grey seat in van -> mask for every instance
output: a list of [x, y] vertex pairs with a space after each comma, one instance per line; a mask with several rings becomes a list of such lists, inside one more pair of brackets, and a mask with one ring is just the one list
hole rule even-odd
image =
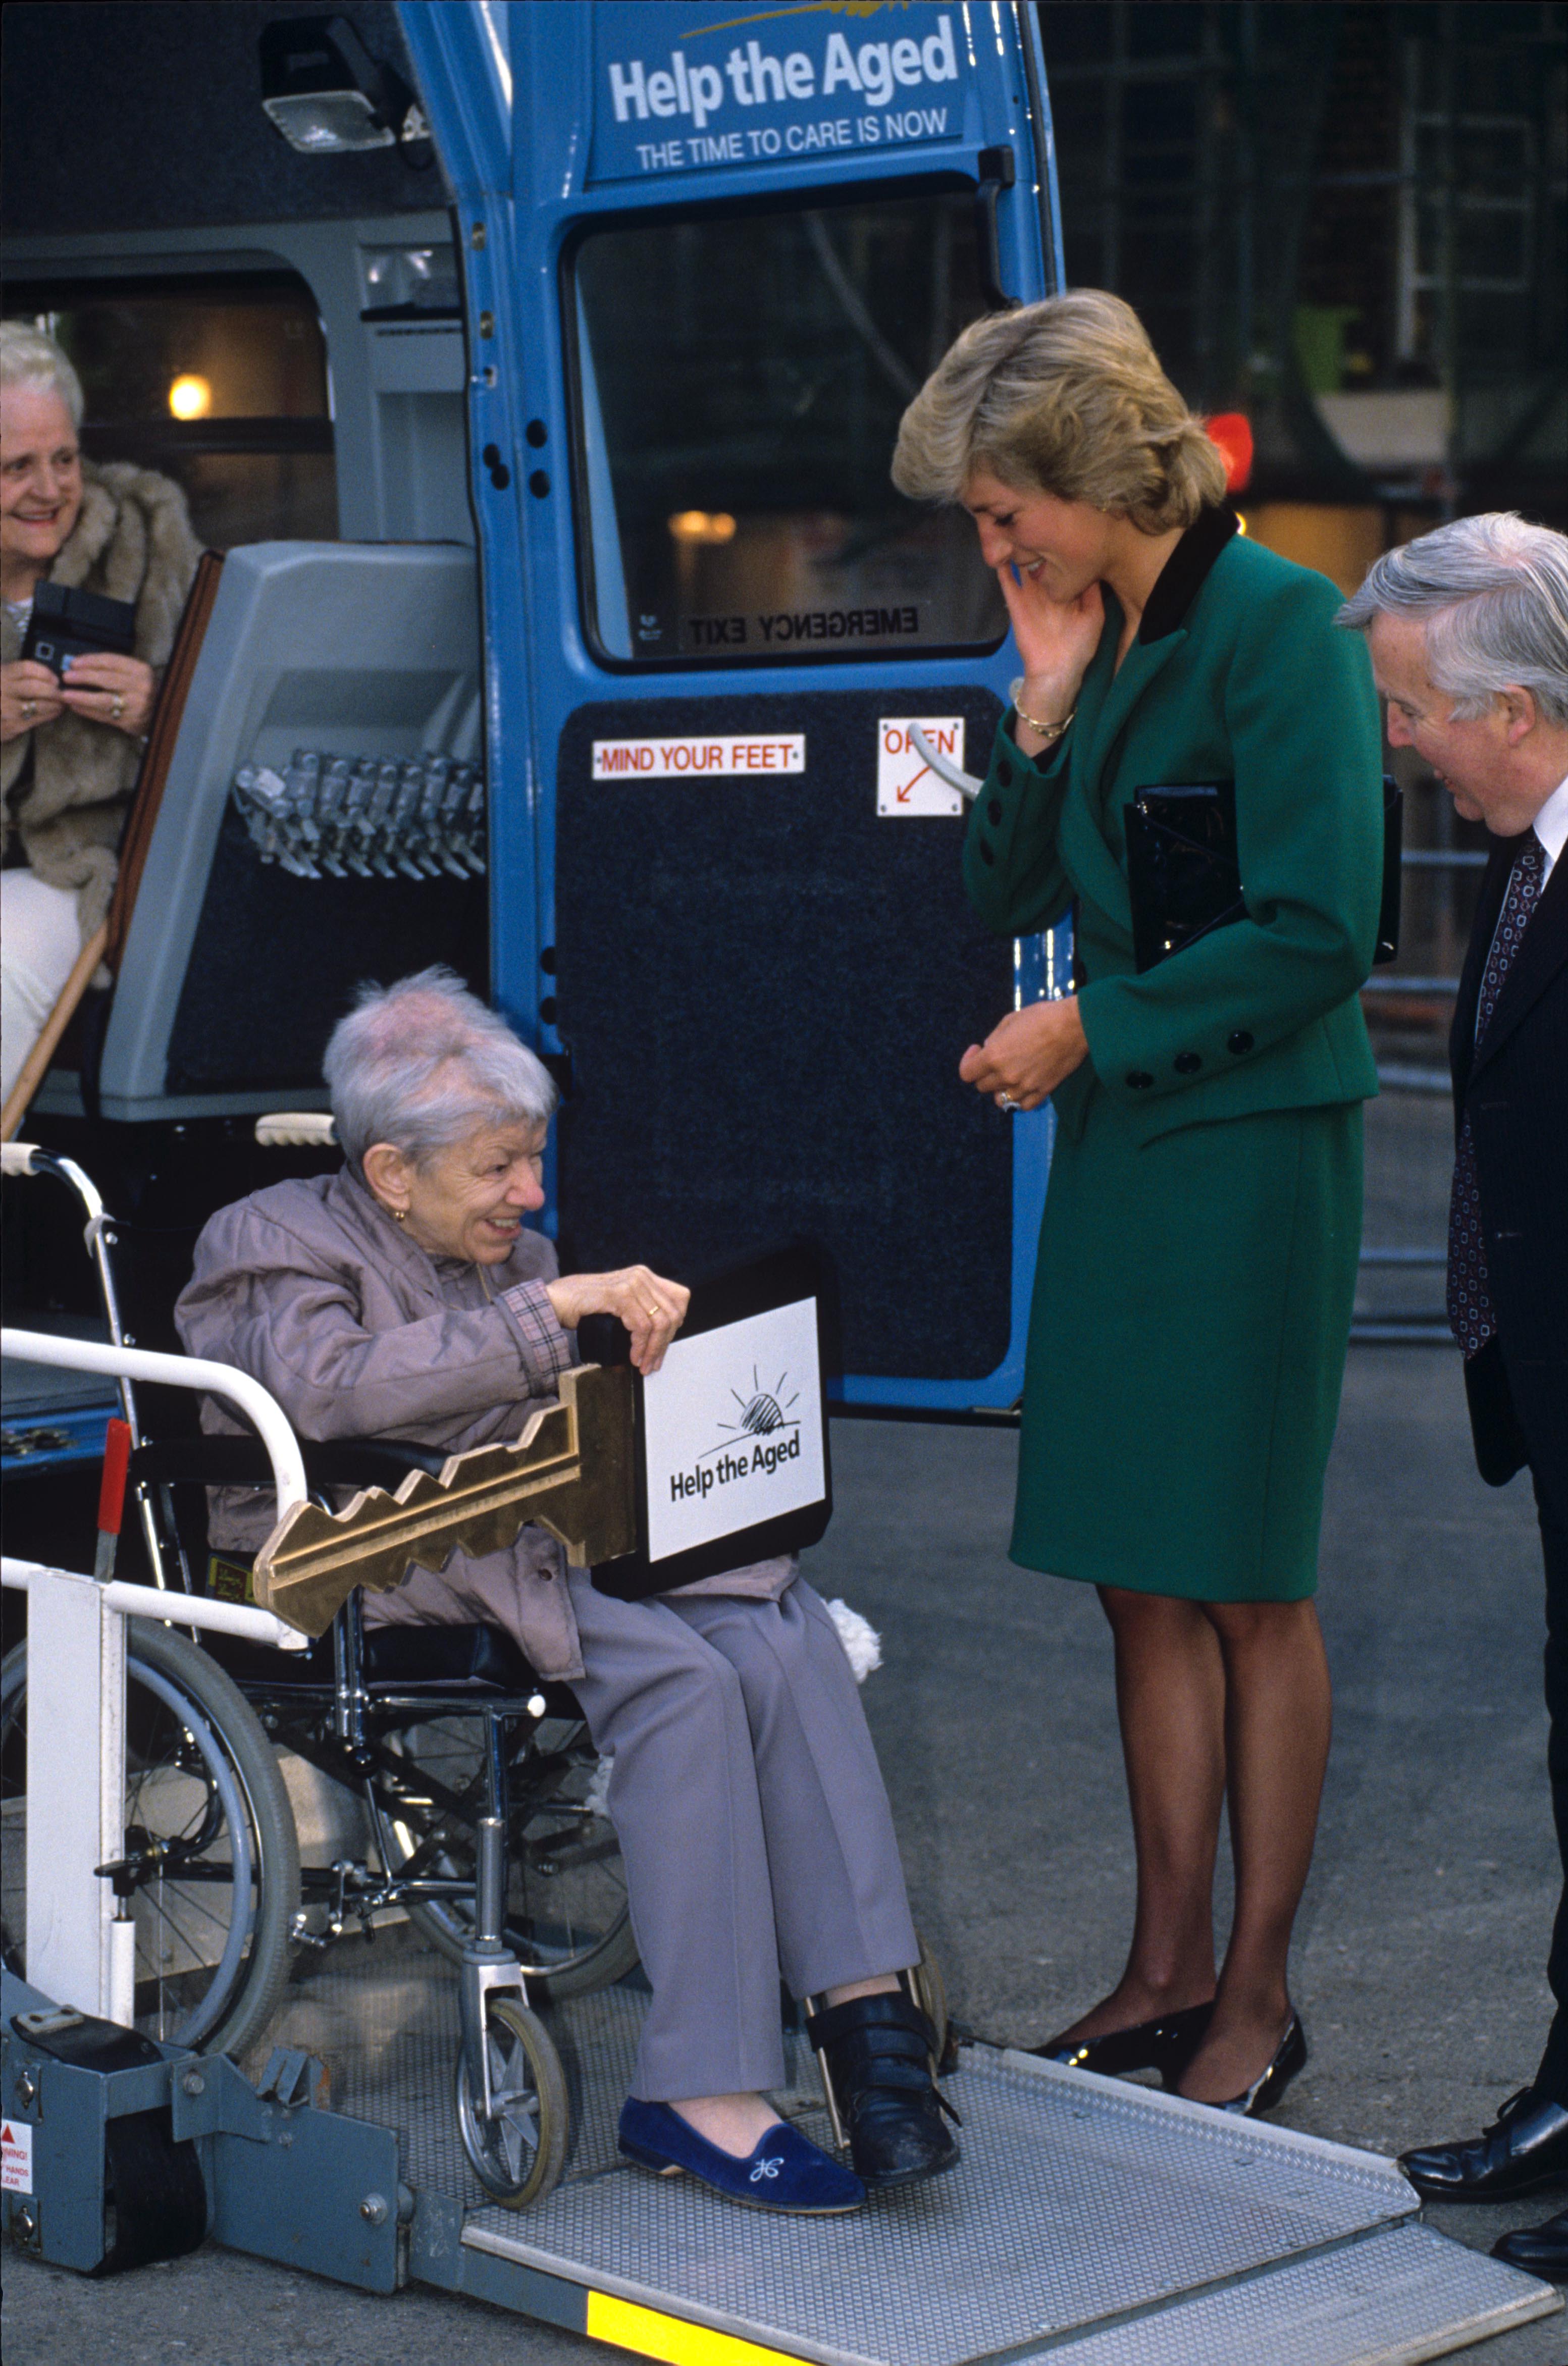
[[479, 759], [481, 674], [475, 553], [464, 546], [275, 543], [229, 552], [186, 701], [120, 963], [96, 1085], [101, 1114], [116, 1121], [259, 1110], [319, 1090], [321, 1051], [355, 984], [446, 960], [484, 992], [488, 971], [486, 882], [456, 863], [302, 870], [264, 850], [231, 792], [242, 767], [282, 776], [299, 750], [331, 760]]

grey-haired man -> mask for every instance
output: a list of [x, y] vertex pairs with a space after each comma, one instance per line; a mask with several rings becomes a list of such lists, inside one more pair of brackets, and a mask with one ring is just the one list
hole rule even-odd
[[[1504, 513], [1456, 521], [1379, 559], [1338, 621], [1366, 632], [1393, 746], [1412, 746], [1444, 781], [1461, 817], [1483, 821], [1493, 839], [1450, 1038], [1457, 1131], [1448, 1272], [1450, 1321], [1461, 1347], [1477, 1465], [1486, 1482], [1499, 1486], [1528, 1464], [1538, 1504], [1546, 1572], [1548, 1763], [1564, 1880], [1547, 1968], [1557, 2008], [1540, 2067], [1479, 2136], [1405, 2153], [1401, 2165], [1429, 2199], [1493, 2202], [1568, 2182], [1568, 538]], [[1568, 2209], [1540, 2225], [1504, 2236], [1496, 2255], [1544, 2277], [1568, 2281]]]

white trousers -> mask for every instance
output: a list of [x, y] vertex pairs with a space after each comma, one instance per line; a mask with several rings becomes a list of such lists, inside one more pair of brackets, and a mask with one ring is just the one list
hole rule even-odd
[[26, 1060], [55, 1005], [82, 948], [75, 892], [49, 885], [24, 865], [0, 872], [0, 1098], [8, 1098]]

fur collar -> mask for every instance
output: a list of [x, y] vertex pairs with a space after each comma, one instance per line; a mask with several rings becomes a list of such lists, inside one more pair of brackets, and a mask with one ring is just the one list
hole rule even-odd
[[[166, 662], [200, 550], [190, 525], [184, 492], [171, 479], [127, 462], [84, 466], [84, 499], [76, 524], [48, 571], [48, 580], [68, 588], [83, 588], [137, 606], [137, 654], [156, 669]], [[6, 660], [20, 656], [21, 638], [12, 618], [0, 617]]]

